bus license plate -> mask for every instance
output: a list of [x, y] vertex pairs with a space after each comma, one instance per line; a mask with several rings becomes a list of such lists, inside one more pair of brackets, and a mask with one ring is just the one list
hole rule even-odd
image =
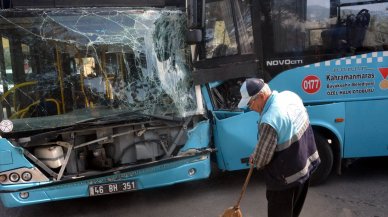
[[106, 184], [99, 185], [95, 185], [89, 186], [89, 195], [91, 196], [95, 196], [123, 192], [129, 191], [136, 190], [137, 186], [135, 181], [127, 181], [123, 182], [118, 182]]

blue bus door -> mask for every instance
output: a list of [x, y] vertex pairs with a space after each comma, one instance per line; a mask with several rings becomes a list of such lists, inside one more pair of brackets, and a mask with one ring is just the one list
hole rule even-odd
[[258, 140], [258, 130], [257, 123], [259, 118], [259, 114], [253, 111], [245, 112], [213, 111], [214, 120], [213, 124], [214, 140], [217, 151], [217, 160], [220, 169], [227, 170], [235, 170], [244, 169], [249, 167], [249, 157], [253, 152]]

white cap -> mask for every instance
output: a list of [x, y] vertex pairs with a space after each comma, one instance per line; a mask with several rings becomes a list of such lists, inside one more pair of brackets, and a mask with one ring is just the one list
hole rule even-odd
[[261, 79], [254, 78], [250, 78], [245, 80], [240, 89], [241, 97], [241, 99], [238, 105], [238, 108], [246, 108], [249, 101], [250, 101], [251, 97], [256, 95], [263, 88], [265, 84], [263, 80]]

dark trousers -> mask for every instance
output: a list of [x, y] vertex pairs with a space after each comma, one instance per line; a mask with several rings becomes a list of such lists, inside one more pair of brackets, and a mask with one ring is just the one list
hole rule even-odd
[[308, 179], [305, 183], [289, 189], [278, 191], [267, 190], [266, 195], [268, 203], [268, 217], [298, 217], [302, 209], [308, 191], [309, 183]]

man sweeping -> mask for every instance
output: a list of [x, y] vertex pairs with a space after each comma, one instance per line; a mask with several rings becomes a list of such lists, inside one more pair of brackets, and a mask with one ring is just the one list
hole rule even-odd
[[248, 107], [252, 110], [260, 113], [259, 128], [259, 140], [253, 153], [250, 158], [250, 163], [254, 165], [258, 169], [263, 169], [267, 187], [266, 196], [268, 203], [268, 217], [298, 217], [301, 211], [308, 191], [310, 174], [318, 167], [320, 161], [315, 142], [312, 128], [310, 124], [308, 115], [302, 101], [299, 96], [292, 92], [288, 91], [279, 92], [271, 90], [269, 86], [263, 80], [255, 78], [249, 78], [243, 83], [240, 90], [242, 98], [237, 107], [244, 108]]

